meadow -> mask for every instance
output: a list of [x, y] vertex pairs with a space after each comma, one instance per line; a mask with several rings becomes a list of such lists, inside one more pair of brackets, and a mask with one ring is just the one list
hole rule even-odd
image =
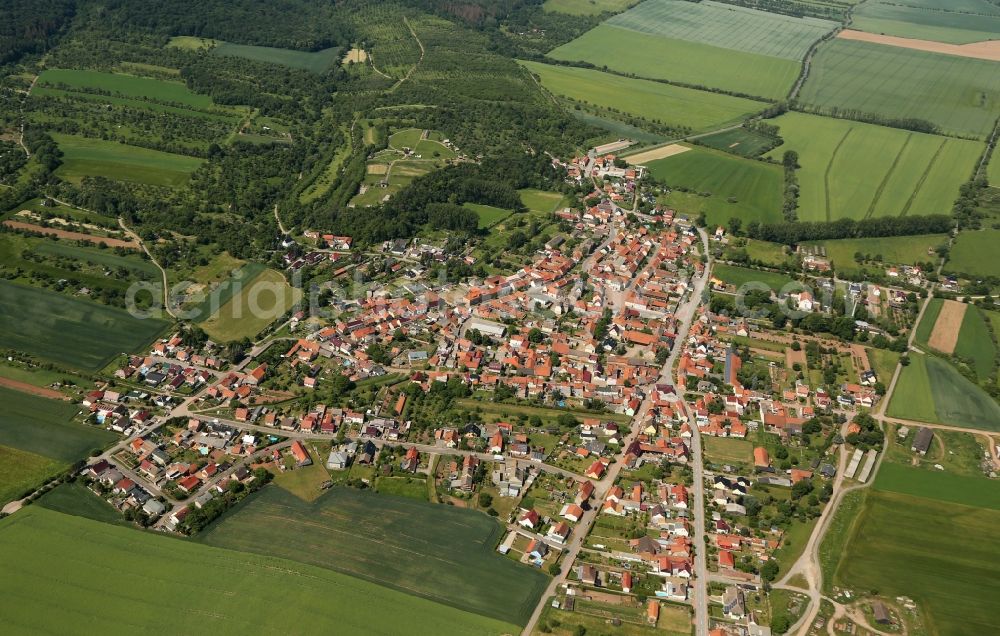
[[132, 316], [124, 310], [47, 290], [0, 281], [0, 347], [18, 350], [67, 367], [87, 371], [96, 371], [107, 365], [115, 356], [125, 352], [136, 352], [153, 341], [168, 326], [166, 321], [151, 318], [141, 319]]
[[203, 163], [203, 159], [123, 144], [117, 142], [53, 133], [52, 136], [63, 153], [62, 165], [57, 169], [57, 174], [68, 181], [77, 182], [88, 176], [101, 176], [116, 180], [163, 186], [180, 186], [187, 182], [191, 174]]
[[984, 276], [991, 276], [1000, 277], [1000, 259], [994, 258], [996, 246], [1000, 244], [1000, 230], [994, 229], [987, 229], [979, 231], [964, 231], [959, 233], [952, 246], [943, 271], [968, 275], [973, 277]]
[[[781, 220], [783, 170], [778, 166], [758, 161], [745, 159], [705, 148], [694, 147], [689, 151], [670, 157], [653, 161], [646, 165], [651, 175], [671, 187], [688, 189], [704, 206], [709, 225], [726, 224], [732, 216], [741, 218], [744, 224], [750, 221], [772, 222]], [[678, 207], [682, 211], [695, 212]]]
[[797, 61], [803, 59], [810, 46], [837, 25], [833, 22], [814, 18], [800, 18], [706, 0], [696, 3], [679, 0], [646, 0], [634, 8], [607, 20], [606, 24], [633, 31], [668, 38], [686, 40], [738, 51]]
[[707, 436], [703, 438], [706, 458], [716, 462], [726, 462], [742, 464], [749, 464], [752, 460], [753, 445], [748, 440], [732, 438], [722, 438]]
[[891, 417], [952, 425], [991, 431], [1000, 431], [1000, 406], [984, 391], [963, 376], [947, 362], [934, 356], [911, 353], [909, 366], [904, 367], [886, 413]]
[[310, 504], [276, 488], [267, 488], [225, 516], [198, 538], [209, 545], [250, 552], [260, 552], [324, 567], [411, 594], [510, 623], [525, 624], [548, 580], [545, 575], [498, 555], [494, 548], [504, 529], [490, 517], [477, 512], [345, 488], [332, 489]]
[[911, 265], [924, 262], [935, 262], [939, 259], [936, 254], [927, 251], [947, 243], [947, 236], [943, 234], [832, 240], [804, 243], [808, 245], [822, 245], [825, 249], [827, 258], [831, 260], [836, 270], [841, 273], [871, 271], [884, 272], [885, 266], [877, 264], [873, 265], [860, 265], [855, 260], [855, 254], [859, 253], [870, 258], [880, 257], [885, 264], [898, 264]]
[[198, 109], [211, 109], [215, 105], [210, 96], [193, 92], [181, 81], [168, 81], [132, 75], [75, 69], [47, 69], [39, 75], [37, 86], [67, 87], [71, 90], [86, 90], [107, 91], [115, 95], [131, 98], [136, 98], [169, 104], [177, 104]]
[[211, 55], [237, 57], [259, 62], [278, 65], [308, 71], [319, 74], [340, 62], [342, 50], [339, 46], [312, 52], [262, 46], [243, 45], [226, 42], [221, 42], [211, 50]]
[[800, 186], [798, 218], [807, 221], [824, 221], [847, 217], [856, 219], [881, 216], [949, 214], [961, 186], [971, 175], [983, 147], [980, 143], [800, 113], [786, 113], [771, 122], [779, 127], [784, 142], [767, 155], [780, 160], [785, 151], [794, 150], [799, 154], [797, 175]]
[[688, 85], [721, 89], [772, 100], [784, 98], [800, 73], [800, 64], [796, 61], [734, 50], [687, 40], [661, 37], [618, 27], [604, 23], [548, 53], [549, 57], [559, 60], [588, 62], [596, 67], [653, 79], [661, 79]]
[[930, 40], [949, 43], [962, 44], [994, 39], [1000, 31], [1000, 7], [986, 0], [912, 0], [902, 3], [891, 0], [869, 0], [858, 5], [853, 14], [852, 28], [870, 32], [902, 37]]
[[122, 269], [151, 278], [159, 277], [160, 271], [152, 261], [143, 259], [138, 256], [121, 256], [111, 250], [77, 245], [64, 241], [43, 240], [36, 243], [35, 249], [38, 253], [59, 258], [67, 258], [110, 269]]
[[102, 448], [118, 438], [115, 434], [97, 427], [72, 422], [71, 418], [77, 413], [78, 407], [66, 402], [44, 398], [0, 387], [0, 402], [4, 409], [4, 415], [0, 422], [0, 445], [5, 446], [50, 458], [67, 464], [84, 457], [94, 449]]
[[946, 636], [992, 632], [994, 622], [993, 599], [1000, 598], [1000, 575], [992, 565], [1000, 555], [1000, 511], [958, 505], [939, 500], [879, 490], [876, 483], [876, 488], [868, 491], [853, 523], [847, 531], [840, 560], [831, 578], [834, 584], [861, 592], [873, 590], [888, 598], [905, 594], [917, 602], [931, 633]]
[[822, 112], [854, 110], [896, 119], [911, 118], [927, 120], [937, 125], [943, 132], [983, 138], [989, 134], [1000, 111], [1000, 63], [926, 52], [865, 42], [835, 39], [820, 46], [813, 60], [810, 74], [797, 99], [807, 107]]
[[997, 353], [987, 324], [987, 319], [982, 310], [970, 304], [966, 309], [953, 354], [963, 360], [970, 361], [979, 379], [986, 379], [992, 370], [995, 357]]
[[561, 13], [571, 15], [598, 15], [605, 12], [615, 12], [624, 10], [635, 4], [637, 0], [545, 0], [542, 7], [547, 12]]
[[10, 501], [20, 497], [25, 493], [57, 474], [66, 467], [66, 463], [37, 454], [6, 446], [0, 445], [0, 508]]
[[696, 131], [720, 127], [744, 119], [747, 115], [762, 110], [764, 104], [751, 100], [675, 86], [659, 82], [624, 77], [589, 69], [551, 65], [525, 61], [522, 65], [539, 77], [544, 88], [557, 95], [594, 105], [604, 109], [615, 109], [634, 116], [676, 127], [683, 127]]
[[709, 135], [698, 138], [698, 144], [737, 155], [750, 158], [757, 157], [774, 145], [774, 140], [770, 137], [742, 127]]
[[640, 143], [651, 144], [658, 144], [666, 141], [666, 137], [659, 134], [650, 132], [613, 118], [595, 115], [582, 110], [569, 110], [569, 114], [578, 119], [597, 128], [603, 129], [606, 133], [587, 141], [586, 147], [591, 147], [624, 138], [628, 138]]
[[466, 203], [462, 206], [472, 211], [477, 214], [479, 221], [478, 227], [482, 230], [493, 226], [511, 215], [513, 211], [487, 205], [470, 203]]
[[[28, 237], [6, 232], [0, 234], [0, 264], [13, 270], [20, 268], [22, 275], [18, 280], [30, 285], [32, 276], [45, 276], [54, 281], [65, 279], [73, 285], [87, 286], [92, 289], [109, 288], [124, 292], [135, 278], [138, 271], [125, 265], [138, 265], [144, 262], [134, 257], [118, 257], [113, 251], [79, 246], [66, 240], [56, 241], [50, 238]], [[26, 259], [21, 256], [25, 251], [43, 256], [42, 260]], [[121, 279], [117, 275], [119, 266], [127, 270]], [[105, 275], [105, 268], [110, 268], [116, 273], [112, 276]], [[112, 265], [113, 259], [122, 259], [119, 263]], [[148, 278], [153, 276], [143, 273]]]
[[784, 274], [773, 272], [757, 270], [723, 264], [717, 264], [712, 271], [713, 277], [738, 288], [749, 282], [763, 283], [777, 293], [788, 284], [795, 283], [794, 279]]
[[543, 214], [551, 214], [558, 210], [563, 203], [564, 199], [563, 194], [556, 192], [551, 192], [534, 189], [523, 189], [518, 192], [523, 205], [531, 211]]
[[255, 336], [266, 327], [289, 311], [301, 297], [301, 291], [290, 286], [282, 273], [275, 270], [266, 269], [243, 286], [238, 295], [232, 295], [225, 303], [220, 305], [218, 311], [198, 325], [217, 342], [227, 342]]
[[[308, 632], [366, 633], [439, 635], [446, 632], [485, 635], [517, 632], [513, 625], [440, 605], [328, 570], [279, 558], [235, 552], [59, 513], [36, 505], [0, 522], [0, 559], [4, 564], [4, 576], [0, 578], [0, 609], [8, 631], [66, 633], [86, 625], [86, 630], [110, 633], [161, 630], [166, 623], [179, 632], [224, 634]], [[81, 585], [80, 581], [114, 580], [114, 586]], [[191, 579], [197, 571], [203, 573], [201, 585]], [[280, 603], [276, 605], [275, 590], [280, 590]]]

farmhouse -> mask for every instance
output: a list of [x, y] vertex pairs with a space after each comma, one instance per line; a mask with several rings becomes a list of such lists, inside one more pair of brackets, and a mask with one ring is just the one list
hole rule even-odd
[[922, 456], [926, 454], [929, 449], [933, 436], [933, 430], [928, 427], [922, 427], [917, 432], [911, 447], [912, 452], [918, 453]]

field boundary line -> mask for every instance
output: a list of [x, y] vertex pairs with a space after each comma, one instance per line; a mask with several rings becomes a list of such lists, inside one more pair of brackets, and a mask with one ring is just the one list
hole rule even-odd
[[830, 175], [833, 165], [842, 146], [855, 129], [852, 125], [845, 133], [832, 152], [824, 174], [825, 213], [827, 222], [831, 221], [831, 207], [830, 184]]
[[935, 152], [914, 188], [899, 216], [905, 216], [908, 212], [919, 193], [922, 189], [930, 172], [947, 143], [948, 138], [943, 138], [938, 148]]
[[903, 146], [897, 152], [895, 157], [889, 169], [886, 173], [878, 187], [866, 213], [864, 218], [868, 219], [872, 217], [876, 207], [890, 179], [894, 173], [898, 165], [903, 154], [913, 138], [913, 132], [907, 134]]

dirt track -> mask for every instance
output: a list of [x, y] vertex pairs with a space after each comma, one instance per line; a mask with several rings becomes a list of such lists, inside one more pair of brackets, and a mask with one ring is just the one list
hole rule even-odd
[[0, 377], [0, 386], [12, 389], [18, 391], [52, 399], [69, 400], [67, 396], [53, 389], [41, 387], [18, 381], [6, 378]]
[[133, 241], [127, 241], [113, 238], [96, 236], [88, 234], [50, 228], [19, 221], [8, 220], [3, 223], [10, 227], [39, 233], [50, 236], [54, 236], [61, 239], [76, 240], [86, 241], [97, 244], [103, 243], [109, 247], [120, 247], [137, 250], [141, 247]]
[[954, 351], [967, 307], [965, 304], [950, 300], [945, 300], [928, 341], [928, 345], [934, 349], [950, 355]]
[[926, 40], [906, 38], [876, 34], [852, 30], [843, 30], [836, 36], [842, 39], [860, 41], [930, 52], [969, 58], [993, 61], [1000, 61], [1000, 41], [992, 40], [959, 45]]

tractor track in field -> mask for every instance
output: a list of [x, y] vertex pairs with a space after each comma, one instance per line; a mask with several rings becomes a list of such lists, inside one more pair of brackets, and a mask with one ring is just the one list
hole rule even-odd
[[851, 126], [844, 134], [834, 149], [827, 166], [824, 175], [824, 184], [825, 206], [826, 219], [828, 222], [832, 220], [830, 188], [830, 174], [835, 160], [842, 146], [850, 135], [855, 130]]
[[900, 213], [900, 216], [905, 216], [908, 212], [920, 191], [921, 191], [926, 181], [929, 174], [947, 143], [947, 138], [941, 140], [941, 142], [938, 148], [935, 152], [914, 188], [907, 201]]
[[909, 132], [903, 145], [896, 154], [890, 167], [878, 187], [874, 195], [864, 218], [867, 219], [872, 217], [876, 207], [888, 183], [895, 171], [903, 154], [908, 146], [914, 134]]

